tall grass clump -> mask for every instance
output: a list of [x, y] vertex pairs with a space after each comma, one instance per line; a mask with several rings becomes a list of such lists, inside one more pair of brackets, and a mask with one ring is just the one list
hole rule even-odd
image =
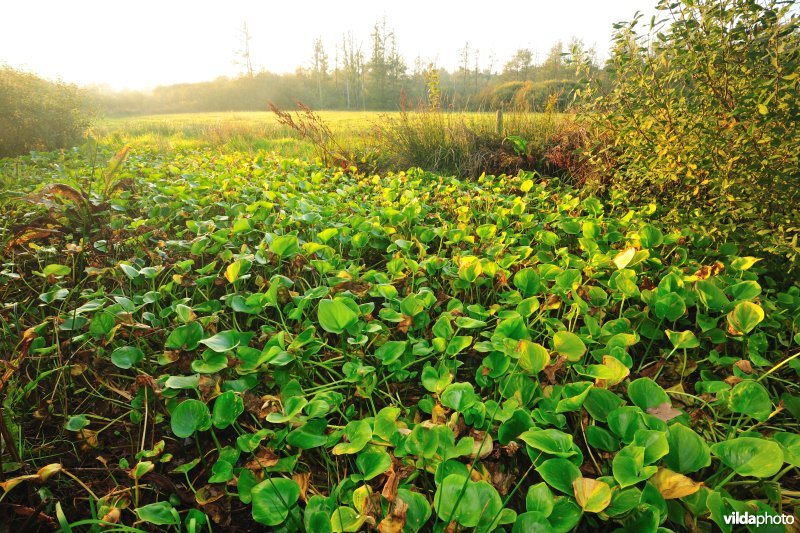
[[469, 113], [447, 108], [442, 102], [437, 73], [432, 69], [427, 74], [427, 102], [412, 109], [404, 105], [399, 114], [382, 116], [381, 120], [375, 123], [375, 134], [372, 140], [372, 149], [383, 163], [391, 169], [418, 167], [434, 172], [456, 175], [463, 178], [476, 177], [483, 173], [492, 174], [514, 174], [522, 170], [543, 170], [546, 165], [546, 153], [553, 138], [566, 121], [565, 115], [556, 113], [556, 98], [551, 98], [543, 113], [532, 113], [522, 108], [513, 109], [500, 121], [491, 113]]
[[433, 172], [455, 175], [462, 178], [476, 177], [483, 173], [492, 174], [515, 174], [521, 170], [557, 171], [549, 161], [548, 153], [558, 133], [571, 121], [567, 116], [550, 111], [544, 113], [510, 112], [504, 116], [502, 131], [498, 131], [494, 115], [489, 113], [466, 113], [438, 108], [423, 107], [413, 110], [404, 109], [398, 115], [386, 116], [374, 126], [373, 149], [394, 169], [420, 167]]

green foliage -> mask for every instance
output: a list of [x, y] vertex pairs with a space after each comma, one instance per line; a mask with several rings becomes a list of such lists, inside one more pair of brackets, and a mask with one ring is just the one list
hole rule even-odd
[[[133, 152], [122, 170], [135, 186], [111, 198], [113, 233], [70, 231], [2, 237], [0, 351], [9, 354], [2, 421], [16, 446], [4, 446], [4, 503], [34, 508], [41, 493], [61, 504], [63, 518], [98, 521], [107, 514], [126, 527], [214, 527], [271, 528], [277, 531], [442, 530], [448, 527], [492, 531], [615, 529], [713, 529], [727, 508], [790, 506], [798, 458], [800, 287], [779, 288], [754, 257], [737, 255], [735, 247], [710, 242], [704, 231], [659, 221], [656, 208], [583, 195], [554, 177], [485, 175], [468, 182], [416, 169], [396, 174], [361, 174], [305, 160], [213, 150], [188, 150], [170, 156]], [[21, 157], [19, 191], [36, 190], [56, 162], [66, 174], [85, 175], [89, 162], [77, 151]], [[108, 468], [85, 467], [54, 479], [53, 453], [69, 464], [102, 457]], [[20, 198], [0, 205], [0, 220], [29, 220], [31, 208]], [[13, 489], [29, 481], [37, 490]]]
[[796, 120], [800, 113], [800, 34], [795, 2], [735, 0], [660, 0], [655, 24], [642, 29], [641, 18], [617, 26], [612, 55], [607, 68], [613, 81], [600, 87], [586, 116], [601, 130], [602, 143], [593, 154], [601, 180], [609, 180], [614, 189], [634, 201], [647, 201], [655, 199], [674, 209], [672, 216], [686, 217], [687, 212], [717, 240], [734, 239], [758, 253], [783, 260], [775, 270], [792, 269], [800, 264], [798, 190], [797, 177], [800, 173], [800, 129]]
[[202, 402], [198, 400], [190, 399], [179, 404], [172, 413], [171, 419], [171, 427], [174, 434], [179, 437], [184, 438], [191, 436], [196, 430], [206, 430], [210, 428], [211, 424], [211, 417], [208, 407]]
[[87, 114], [88, 110], [83, 93], [75, 86], [59, 82], [50, 82], [34, 75], [5, 66], [0, 66], [0, 157], [13, 156], [27, 153], [33, 150], [43, 151], [70, 147], [78, 144], [88, 125]]
[[763, 478], [774, 476], [782, 466], [784, 457], [782, 450], [778, 444], [772, 441], [749, 437], [740, 437], [715, 444], [711, 448], [711, 452], [716, 456], [726, 465], [730, 467], [741, 476], [752, 476]]
[[268, 478], [251, 488], [252, 508], [253, 519], [260, 524], [271, 526], [276, 526], [286, 521], [292, 506], [299, 500], [299, 486], [292, 480], [281, 478]]

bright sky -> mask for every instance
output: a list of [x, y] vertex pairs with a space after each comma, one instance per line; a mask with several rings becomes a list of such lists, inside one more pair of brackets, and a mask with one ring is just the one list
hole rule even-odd
[[343, 34], [352, 31], [356, 41], [362, 41], [365, 54], [369, 52], [369, 35], [376, 20], [386, 17], [388, 26], [395, 30], [399, 48], [410, 66], [418, 55], [450, 70], [457, 68], [459, 52], [467, 41], [472, 49], [479, 48], [482, 67], [486, 67], [493, 52], [495, 71], [520, 48], [532, 48], [542, 59], [555, 41], [579, 37], [589, 46], [594, 45], [602, 58], [606, 55], [614, 21], [629, 20], [638, 9], [650, 15], [657, 0], [563, 0], [479, 1], [395, 0], [391, 1], [327, 0], [262, 1], [246, 0], [209, 1], [205, 0], [139, 0], [125, 3], [112, 0], [6, 0], [0, 8], [0, 63], [80, 84], [106, 84], [116, 89], [128, 88], [139, 89], [173, 83], [209, 80], [221, 75], [236, 75], [241, 69], [234, 64], [236, 50], [241, 49], [241, 26], [246, 20], [251, 34], [251, 52], [254, 68], [286, 73], [309, 64], [314, 37], [321, 37], [333, 65], [336, 46], [341, 44]]

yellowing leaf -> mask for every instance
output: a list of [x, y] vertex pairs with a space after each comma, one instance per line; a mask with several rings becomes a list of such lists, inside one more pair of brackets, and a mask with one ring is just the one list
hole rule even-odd
[[364, 511], [368, 510], [369, 500], [370, 496], [372, 493], [371, 487], [367, 485], [363, 485], [354, 491], [352, 498], [353, 504], [355, 509], [359, 510], [363, 513]]
[[633, 259], [636, 253], [636, 249], [631, 247], [624, 250], [615, 256], [613, 260], [614, 263], [620, 270], [626, 267]]
[[594, 479], [579, 477], [572, 482], [573, 488], [576, 500], [583, 510], [587, 512], [599, 513], [605, 509], [610, 504], [612, 496], [610, 486], [605, 482]]
[[238, 279], [242, 264], [238, 260], [228, 265], [225, 271], [225, 276], [226, 280], [230, 283], [234, 283]]
[[35, 475], [27, 475], [19, 476], [9, 479], [4, 482], [0, 483], [0, 488], [3, 488], [4, 493], [8, 492], [21, 483], [26, 480], [39, 479], [39, 476], [34, 474]]
[[615, 357], [608, 355], [603, 355], [603, 366], [607, 367], [613, 377], [606, 379], [596, 378], [595, 385], [599, 387], [608, 388], [615, 386], [625, 379], [630, 373], [630, 369]]
[[748, 301], [744, 301], [737, 304], [731, 312], [727, 316], [727, 320], [730, 327], [729, 332], [736, 335], [741, 335], [746, 334], [753, 330], [758, 324], [764, 320], [765, 316], [764, 310], [757, 304]]
[[703, 485], [703, 483], [698, 483], [684, 475], [665, 468], [659, 468], [656, 474], [651, 477], [650, 481], [659, 491], [665, 499], [674, 499], [681, 498], [696, 493]]
[[56, 473], [60, 472], [62, 469], [62, 465], [58, 463], [52, 463], [54, 464], [49, 464], [42, 467], [37, 471], [37, 475], [39, 479], [43, 482], [47, 480], [51, 476]]

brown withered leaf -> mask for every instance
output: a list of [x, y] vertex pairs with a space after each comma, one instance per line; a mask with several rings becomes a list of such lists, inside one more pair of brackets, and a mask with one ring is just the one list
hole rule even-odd
[[[34, 517], [37, 521], [54, 530], [58, 529], [58, 524], [55, 519], [34, 508], [22, 505], [6, 503], [5, 505], [12, 510], [16, 514], [23, 517]], [[34, 525], [28, 524], [32, 527]]]
[[733, 386], [743, 381], [742, 379], [732, 375], [724, 379], [725, 382], [730, 385]]
[[647, 413], [652, 415], [661, 420], [666, 422], [682, 414], [681, 410], [675, 409], [670, 403], [666, 402], [653, 407], [647, 408]]
[[226, 497], [226, 498], [218, 500], [212, 503], [203, 506], [203, 511], [210, 517], [213, 522], [223, 528], [229, 527], [231, 523], [231, 501], [230, 497]]
[[370, 283], [354, 281], [345, 281], [338, 284], [333, 287], [333, 291], [337, 293], [340, 292], [344, 292], [348, 291], [355, 295], [359, 297], [365, 296], [371, 287]]
[[703, 266], [693, 274], [699, 279], [704, 280], [711, 276], [711, 268], [708, 266]]
[[379, 523], [377, 528], [380, 533], [398, 533], [402, 532], [405, 526], [408, 506], [403, 500], [398, 498], [395, 503], [390, 513]]
[[98, 432], [84, 428], [77, 432], [77, 435], [82, 442], [82, 446], [81, 447], [84, 451], [88, 451], [90, 448], [94, 448], [98, 447], [98, 438], [97, 436]]
[[46, 186], [39, 194], [31, 196], [29, 199], [35, 203], [39, 203], [43, 197], [68, 199], [76, 204], [84, 206], [88, 203], [83, 195], [76, 189], [68, 185], [60, 183], [54, 183]]
[[129, 393], [111, 384], [104, 381], [98, 377], [96, 377], [97, 381], [102, 384], [107, 388], [112, 391], [126, 399], [129, 402], [133, 400], [133, 396]]
[[307, 503], [307, 494], [309, 482], [311, 476], [311, 472], [306, 472], [302, 473], [294, 473], [291, 478], [298, 484], [300, 491], [300, 497], [303, 501]]
[[386, 479], [381, 493], [384, 498], [390, 502], [395, 502], [397, 498], [397, 491], [399, 486], [400, 478], [393, 465], [386, 473]]
[[165, 350], [162, 355], [161, 359], [167, 363], [173, 363], [179, 360], [180, 356], [180, 350]]
[[407, 333], [409, 329], [413, 323], [413, 318], [407, 315], [403, 315], [403, 318], [396, 326], [398, 330], [403, 333]]
[[152, 389], [150, 390], [158, 391], [160, 390], [154, 378], [146, 374], [140, 374], [136, 376], [136, 378], [134, 383], [136, 391], [137, 390], [142, 387], [146, 387]]
[[202, 506], [205, 506], [218, 500], [225, 496], [225, 491], [215, 485], [207, 484], [196, 491], [195, 495], [195, 499], [198, 504]]
[[561, 297], [555, 294], [550, 294], [545, 301], [542, 306], [542, 310], [553, 310], [558, 309], [561, 305], [562, 301]]
[[447, 422], [447, 418], [445, 409], [441, 405], [437, 403], [433, 408], [431, 414], [431, 420], [434, 425], [444, 424]]
[[207, 401], [213, 397], [218, 396], [221, 392], [219, 384], [220, 380], [219, 376], [201, 375], [198, 385], [199, 390], [204, 401]]
[[278, 463], [279, 457], [273, 449], [261, 446], [255, 455], [254, 459], [245, 464], [245, 469], [246, 468], [254, 472], [258, 472], [265, 468], [273, 466]]
[[270, 414], [274, 412], [278, 412], [282, 411], [281, 401], [279, 397], [272, 395], [265, 395], [261, 397], [262, 402], [259, 408], [257, 415], [261, 418], [266, 418]]
[[516, 454], [520, 449], [520, 445], [515, 441], [511, 441], [506, 445], [500, 447], [500, 450], [508, 456], [512, 456]]
[[225, 493], [225, 489], [219, 487], [215, 485], [205, 485], [199, 489], [195, 495], [196, 502], [203, 508], [203, 512], [207, 514], [216, 525], [223, 527], [228, 527], [231, 523], [231, 498]]
[[733, 364], [743, 372], [747, 374], [751, 374], [753, 373], [753, 369], [751, 364], [750, 361], [744, 360], [739, 360]]
[[555, 377], [556, 372], [562, 368], [567, 360], [565, 356], [560, 356], [555, 362], [542, 369], [547, 378], [549, 383], [553, 384], [556, 382]]
[[260, 414], [261, 410], [262, 400], [257, 396], [249, 392], [245, 392], [242, 397], [245, 409], [248, 413], [258, 416], [261, 418]]
[[6, 253], [15, 247], [20, 246], [30, 241], [48, 237], [57, 232], [56, 230], [46, 229], [27, 229], [19, 233], [6, 244], [5, 251]]
[[653, 364], [648, 366], [643, 369], [639, 372], [639, 377], [647, 377], [651, 378], [655, 376], [664, 365], [664, 361], [660, 360]]

